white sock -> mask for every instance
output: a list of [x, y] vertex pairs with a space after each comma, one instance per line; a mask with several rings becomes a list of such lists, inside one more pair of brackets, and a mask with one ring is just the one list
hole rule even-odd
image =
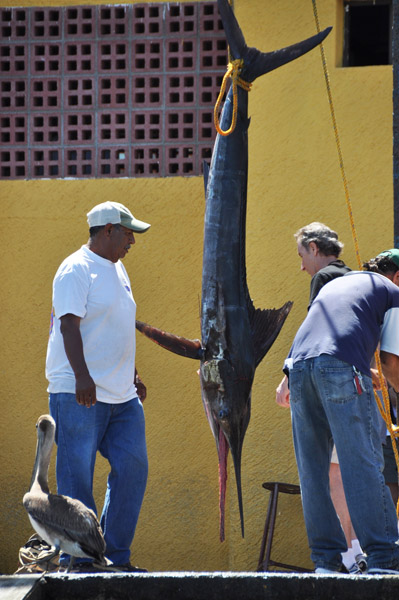
[[349, 570], [352, 565], [356, 562], [355, 560], [355, 556], [353, 548], [349, 548], [346, 552], [342, 553], [341, 554], [343, 563], [348, 570]]
[[354, 552], [354, 555], [355, 557], [359, 555], [359, 554], [363, 554], [363, 552], [358, 539], [354, 539], [352, 540], [351, 541], [351, 546]]

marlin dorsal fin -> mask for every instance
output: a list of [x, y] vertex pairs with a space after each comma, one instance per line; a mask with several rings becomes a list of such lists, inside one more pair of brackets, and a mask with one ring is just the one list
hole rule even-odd
[[278, 309], [258, 309], [254, 310], [251, 321], [254, 347], [255, 353], [255, 367], [259, 364], [268, 351], [278, 335], [283, 325], [285, 320], [289, 313], [293, 304], [292, 302], [288, 302]]

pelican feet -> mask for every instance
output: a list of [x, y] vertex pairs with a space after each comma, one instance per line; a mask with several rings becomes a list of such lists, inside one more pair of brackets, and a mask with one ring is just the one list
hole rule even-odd
[[19, 550], [19, 566], [14, 574], [20, 574], [52, 572], [59, 570], [58, 555], [58, 551], [46, 542], [37, 534], [33, 534], [25, 544]]

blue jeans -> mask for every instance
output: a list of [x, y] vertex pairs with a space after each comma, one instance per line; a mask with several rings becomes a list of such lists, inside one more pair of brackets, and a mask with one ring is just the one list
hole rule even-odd
[[347, 503], [354, 528], [362, 548], [368, 554], [368, 568], [398, 566], [399, 555], [397, 518], [395, 508], [389, 491], [385, 484], [382, 472], [384, 465], [379, 429], [378, 409], [374, 397], [371, 378], [363, 376], [364, 391], [360, 395], [355, 392], [352, 366], [331, 356], [323, 355], [319, 357], [295, 362], [289, 374], [290, 400], [295, 451], [299, 474], [304, 515], [312, 559], [316, 566], [338, 571], [341, 564], [341, 552], [346, 551], [347, 547], [343, 531], [331, 500], [329, 489], [329, 468], [331, 452], [334, 440], [338, 455]]
[[[58, 493], [77, 498], [97, 513], [93, 495], [93, 476], [97, 450], [109, 461], [111, 469], [108, 478], [104, 504], [100, 521], [103, 530], [107, 548], [106, 557], [118, 566], [129, 561], [131, 544], [133, 539], [146, 487], [148, 468], [147, 452], [146, 448], [144, 411], [140, 400], [136, 397], [129, 401], [121, 404], [110, 404], [99, 402], [89, 408], [78, 405], [74, 394], [66, 393], [50, 394], [50, 412], [56, 423], [56, 437], [57, 449], [56, 472]], [[69, 557], [63, 553], [61, 563], [67, 562]]]

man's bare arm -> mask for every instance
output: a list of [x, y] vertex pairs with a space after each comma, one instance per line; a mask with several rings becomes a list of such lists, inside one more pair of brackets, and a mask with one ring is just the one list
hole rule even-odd
[[80, 318], [72, 314], [67, 314], [60, 318], [61, 325], [60, 327], [63, 338], [66, 355], [70, 363], [76, 379], [76, 399], [78, 404], [90, 407], [96, 403], [96, 386], [90, 374], [84, 357], [83, 344], [80, 329]]

